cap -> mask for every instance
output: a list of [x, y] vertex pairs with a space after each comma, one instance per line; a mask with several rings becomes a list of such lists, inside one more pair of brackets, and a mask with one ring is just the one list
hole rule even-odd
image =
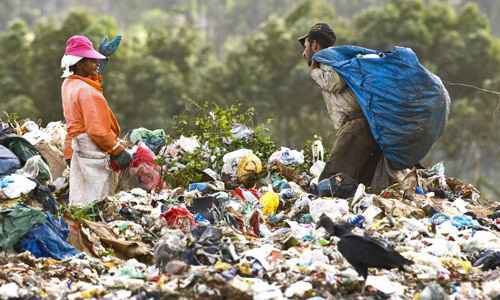
[[305, 47], [305, 40], [310, 37], [313, 38], [321, 39], [325, 41], [331, 45], [331, 46], [335, 44], [336, 40], [336, 35], [335, 33], [328, 24], [324, 23], [318, 23], [313, 26], [312, 27], [308, 33], [298, 39], [299, 43], [304, 47]]

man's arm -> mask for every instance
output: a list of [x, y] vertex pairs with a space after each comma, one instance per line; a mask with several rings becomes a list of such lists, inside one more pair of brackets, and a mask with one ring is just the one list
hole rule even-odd
[[317, 61], [313, 61], [310, 68], [310, 75], [313, 80], [319, 85], [322, 90], [333, 93], [339, 93], [345, 89], [346, 85], [345, 81], [344, 81], [332, 67], [326, 65], [320, 64]]

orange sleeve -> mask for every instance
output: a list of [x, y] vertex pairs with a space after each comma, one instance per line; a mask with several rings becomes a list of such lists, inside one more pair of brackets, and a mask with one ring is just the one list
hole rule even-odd
[[124, 148], [120, 143], [117, 135], [112, 129], [112, 113], [106, 101], [102, 95], [90, 88], [81, 90], [79, 99], [84, 121], [86, 125], [86, 132], [95, 144], [103, 151], [110, 154], [115, 154], [121, 152]]
[[64, 144], [64, 156], [65, 160], [71, 160], [73, 152], [72, 147], [72, 140], [69, 134], [67, 132], [66, 134]]

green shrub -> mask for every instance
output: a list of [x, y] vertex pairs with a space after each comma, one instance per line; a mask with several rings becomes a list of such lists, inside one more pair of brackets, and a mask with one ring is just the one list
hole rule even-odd
[[[202, 181], [203, 177], [202, 171], [208, 167], [219, 173], [223, 165], [223, 156], [227, 153], [244, 148], [251, 149], [264, 163], [267, 159], [276, 149], [276, 145], [272, 140], [267, 127], [269, 120], [265, 125], [261, 124], [256, 126], [255, 121], [254, 109], [242, 110], [241, 105], [234, 105], [223, 107], [215, 104], [204, 103], [196, 106], [195, 112], [181, 114], [176, 118], [172, 132], [177, 138], [181, 135], [188, 136], [196, 136], [203, 146], [192, 153], [187, 153], [180, 158], [170, 161], [160, 158], [158, 163], [171, 169], [162, 176], [172, 186], [185, 186], [190, 183]], [[246, 126], [254, 131], [253, 135], [248, 138], [236, 140], [232, 138], [232, 129], [234, 124], [240, 124]]]

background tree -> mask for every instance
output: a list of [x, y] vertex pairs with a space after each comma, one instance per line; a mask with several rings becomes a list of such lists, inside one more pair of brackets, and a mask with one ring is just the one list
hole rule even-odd
[[0, 112], [4, 111], [17, 114], [20, 117], [35, 117], [39, 115], [38, 110], [30, 93], [29, 87], [32, 79], [30, 71], [31, 66], [30, 61], [30, 50], [29, 46], [31, 37], [29, 30], [25, 22], [19, 20], [14, 22], [9, 26], [8, 30], [0, 34], [0, 63]]
[[[323, 136], [329, 145], [333, 141], [334, 133], [319, 90], [308, 76], [308, 68], [301, 56], [302, 49], [296, 39], [319, 21], [332, 24], [338, 36], [338, 44], [356, 44], [385, 51], [396, 45], [412, 47], [425, 65], [448, 82], [461, 82], [492, 89], [500, 89], [500, 41], [493, 35], [488, 15], [494, 27], [498, 26], [494, 11], [500, 4], [481, 0], [444, 2], [435, 0], [356, 0], [284, 0], [242, 1], [220, 0], [207, 5], [206, 1], [154, 0], [126, 0], [115, 2], [108, 0], [57, 0], [35, 1], [4, 0], [0, 16], [0, 111], [14, 112], [23, 117], [40, 118], [45, 122], [62, 119], [60, 92], [60, 61], [68, 36], [75, 34], [87, 34], [96, 46], [104, 35], [112, 36], [119, 32], [124, 35], [123, 44], [110, 61], [104, 83], [106, 96], [126, 130], [141, 126], [169, 129], [179, 113], [189, 111], [204, 101], [226, 104], [241, 103], [245, 108], [254, 107], [257, 119], [261, 121], [273, 118], [272, 133], [279, 145], [298, 146], [315, 134]], [[498, 164], [500, 134], [497, 129], [500, 99], [473, 89], [448, 84], [453, 100], [449, 124], [444, 136], [428, 157], [428, 161], [445, 160], [449, 174], [466, 178], [492, 191], [496, 189], [491, 183], [499, 179]], [[66, 12], [77, 4], [86, 8]], [[12, 21], [13, 16], [23, 20]]]

